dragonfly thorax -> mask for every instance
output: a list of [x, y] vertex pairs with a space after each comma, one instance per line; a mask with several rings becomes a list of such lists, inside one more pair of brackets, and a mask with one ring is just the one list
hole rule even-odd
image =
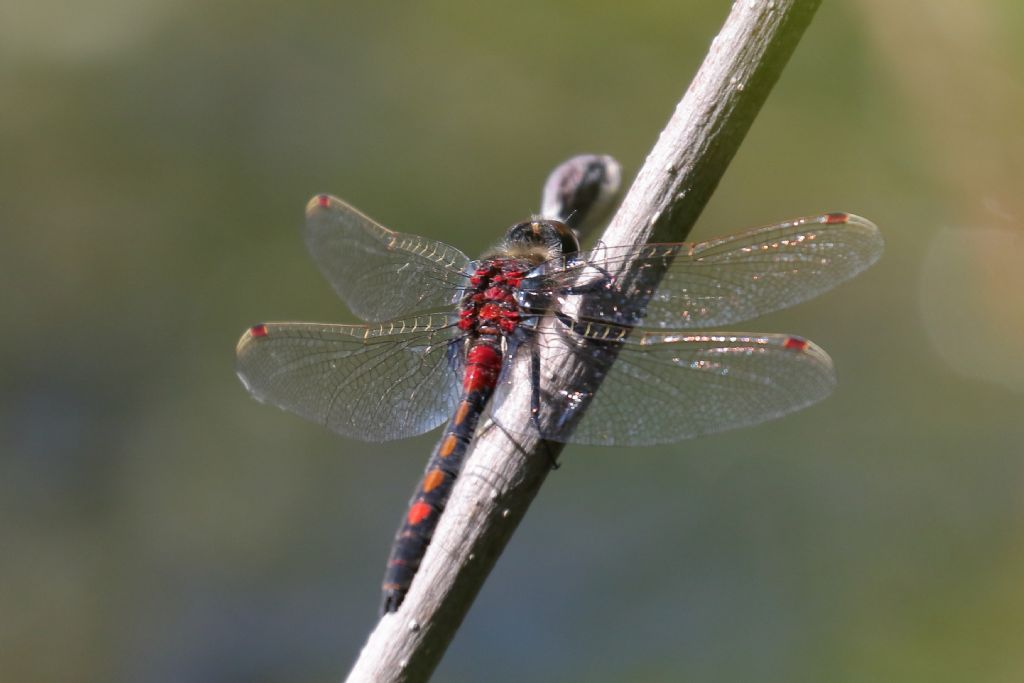
[[544, 219], [520, 222], [509, 229], [498, 251], [504, 256], [526, 260], [535, 265], [562, 255], [579, 251], [579, 242], [574, 232], [565, 224], [556, 220]]
[[497, 337], [511, 335], [519, 325], [521, 317], [515, 293], [531, 263], [522, 259], [495, 257], [478, 261], [469, 279], [469, 286], [458, 304], [459, 318], [459, 328], [474, 335]]

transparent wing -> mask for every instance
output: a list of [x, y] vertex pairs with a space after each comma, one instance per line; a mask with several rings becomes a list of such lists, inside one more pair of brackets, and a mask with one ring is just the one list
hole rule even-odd
[[[600, 248], [541, 264], [524, 279], [519, 297], [521, 305], [537, 310], [552, 307], [570, 316], [623, 325], [670, 329], [689, 329], [737, 323], [810, 299], [857, 275], [876, 261], [884, 245], [876, 225], [865, 219], [851, 214], [826, 214], [760, 228], [733, 236], [697, 243], [652, 244], [615, 248]], [[623, 263], [633, 263], [633, 269], [616, 280], [606, 274], [620, 272]]]
[[364, 320], [376, 322], [451, 306], [465, 281], [465, 270], [469, 260], [461, 251], [440, 242], [389, 230], [341, 200], [327, 195], [318, 195], [307, 204], [305, 239], [311, 255], [328, 281], [353, 312]]
[[304, 323], [271, 323], [254, 326], [241, 337], [237, 347], [236, 370], [242, 382], [255, 398], [323, 424], [342, 435], [366, 441], [383, 441], [421, 434], [441, 424], [453, 410], [459, 398], [460, 354], [450, 351], [459, 332], [449, 316], [439, 314], [369, 326]]
[[[576, 336], [547, 331], [537, 342], [544, 345], [544, 387], [556, 376], [564, 376], [568, 362], [582, 354], [589, 367], [604, 368], [604, 382], [579, 383], [570, 390], [541, 396], [541, 411], [534, 425], [547, 440], [600, 445], [648, 445], [671, 442], [771, 420], [810, 405], [828, 396], [835, 384], [834, 366], [825, 351], [808, 341], [788, 335], [717, 332], [688, 335], [636, 331], [619, 347], [605, 343], [584, 345]], [[588, 325], [584, 331], [598, 338], [617, 340], [628, 334], [628, 329]], [[503, 399], [511, 387], [502, 384], [496, 399]]]

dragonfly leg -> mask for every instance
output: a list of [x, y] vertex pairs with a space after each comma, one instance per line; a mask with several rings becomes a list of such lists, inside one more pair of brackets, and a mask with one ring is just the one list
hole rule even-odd
[[[540, 420], [541, 398], [540, 393], [541, 381], [541, 360], [538, 346], [532, 346], [530, 356], [531, 409], [531, 421], [539, 434], [543, 435], [540, 429]], [[551, 469], [556, 470], [560, 468], [560, 465], [555, 457], [548, 451]]]
[[615, 277], [605, 268], [599, 264], [593, 263], [591, 265], [601, 276], [580, 284], [575, 284], [562, 290], [564, 294], [571, 295], [580, 295], [590, 293], [601, 290], [610, 289], [615, 285]]

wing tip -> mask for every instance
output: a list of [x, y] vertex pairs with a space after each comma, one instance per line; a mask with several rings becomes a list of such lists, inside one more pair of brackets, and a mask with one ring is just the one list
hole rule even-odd
[[819, 221], [825, 224], [844, 224], [849, 222], [852, 216], [853, 215], [846, 212], [829, 212], [819, 217]]
[[825, 364], [832, 365], [831, 357], [828, 354], [822, 347], [811, 340], [798, 335], [781, 335], [781, 346], [786, 350], [805, 355], [813, 356], [824, 362]]
[[834, 363], [827, 351], [813, 341], [797, 335], [779, 335], [776, 342], [784, 351], [806, 357], [820, 369], [818, 385], [821, 391], [811, 393], [818, 396], [809, 401], [808, 405], [815, 403], [831, 393], [837, 385], [837, 380]]
[[267, 324], [261, 323], [252, 326], [245, 331], [240, 338], [236, 346], [236, 355], [241, 356], [244, 352], [255, 340], [267, 337], [269, 332]]
[[846, 212], [831, 212], [819, 215], [816, 222], [826, 225], [848, 225], [865, 233], [880, 234], [878, 226], [870, 220], [857, 214]]
[[336, 206], [339, 200], [330, 195], [325, 193], [321, 193], [311, 198], [306, 204], [305, 213], [308, 218], [326, 209], [332, 208], [332, 206]]
[[860, 272], [872, 265], [880, 258], [884, 250], [884, 240], [878, 227], [874, 222], [862, 216], [846, 212], [830, 212], [818, 217], [817, 222], [824, 225], [842, 226], [845, 233], [857, 236], [861, 253], [860, 266], [855, 274]]
[[827, 225], [850, 225], [867, 232], [879, 232], [878, 226], [870, 220], [857, 214], [839, 211], [840, 212], [828, 212], [820, 215], [816, 218], [816, 222]]
[[788, 336], [783, 343], [783, 347], [790, 350], [801, 352], [806, 350], [811, 346], [811, 342], [808, 340], [798, 336]]

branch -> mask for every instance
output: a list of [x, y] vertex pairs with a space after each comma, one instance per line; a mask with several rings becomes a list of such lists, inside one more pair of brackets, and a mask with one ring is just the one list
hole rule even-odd
[[[404, 682], [426, 681], [437, 665], [485, 579], [539, 489], [563, 444], [546, 442], [530, 435], [530, 386], [527, 382], [513, 382], [511, 393], [478, 434], [407, 597], [398, 612], [382, 617], [349, 675], [347, 681]], [[821, 0], [741, 0], [736, 3], [699, 70], [601, 239], [609, 246], [684, 239], [705, 206], [817, 8]], [[583, 362], [567, 363], [562, 358], [558, 378], [542, 386], [542, 395], [593, 381], [593, 369]]]

